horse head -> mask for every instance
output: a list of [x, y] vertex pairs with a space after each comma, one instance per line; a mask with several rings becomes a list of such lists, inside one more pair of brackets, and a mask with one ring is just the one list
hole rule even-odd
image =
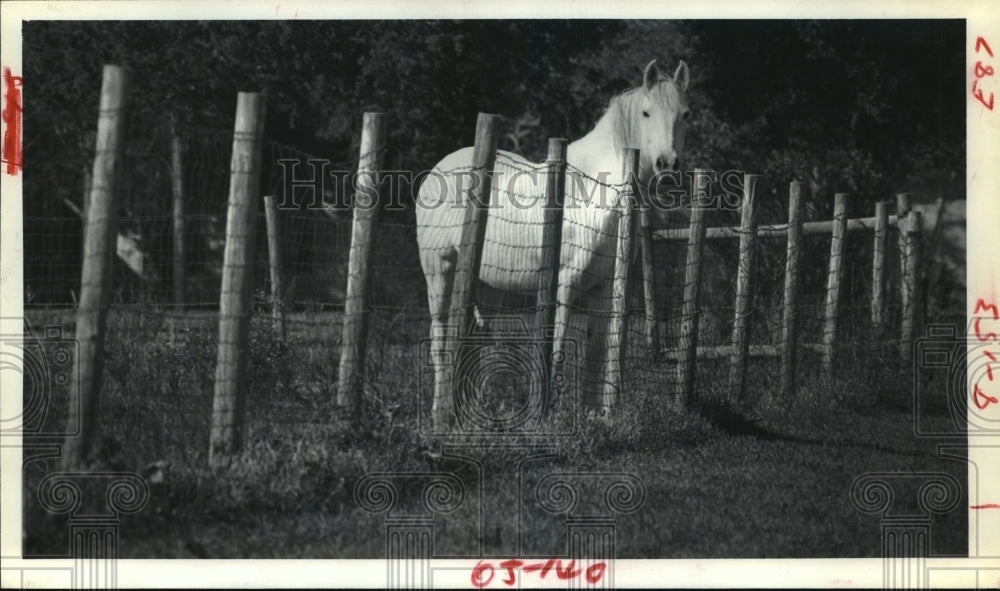
[[635, 147], [640, 148], [640, 176], [645, 180], [657, 173], [679, 170], [689, 112], [686, 96], [689, 79], [688, 67], [684, 61], [680, 62], [673, 77], [662, 74], [653, 60], [645, 67], [643, 85], [636, 97], [636, 112], [634, 118]]

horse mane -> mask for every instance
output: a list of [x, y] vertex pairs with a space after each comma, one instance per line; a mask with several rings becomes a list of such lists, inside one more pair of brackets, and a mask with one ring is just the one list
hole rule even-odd
[[[636, 125], [639, 120], [641, 107], [641, 94], [642, 86], [628, 89], [611, 98], [604, 116], [606, 118], [610, 118], [612, 141], [616, 153], [621, 153], [624, 149], [635, 145], [636, 131]], [[657, 98], [663, 99], [669, 106], [673, 106], [677, 101], [669, 93], [667, 89], [674, 84], [669, 85], [657, 84], [656, 88]], [[673, 82], [672, 78], [663, 75], [659, 82]]]
[[612, 141], [616, 153], [621, 153], [625, 148], [630, 146], [636, 136], [634, 123], [638, 114], [641, 94], [640, 93], [641, 87], [636, 87], [624, 91], [610, 99], [605, 115], [610, 120]]

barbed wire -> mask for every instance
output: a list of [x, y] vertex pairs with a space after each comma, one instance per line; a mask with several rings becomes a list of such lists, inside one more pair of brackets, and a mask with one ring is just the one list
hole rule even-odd
[[[171, 232], [174, 216], [169, 213], [169, 159], [154, 153], [132, 153], [129, 166], [155, 172], [143, 186], [141, 173], [131, 172], [132, 201], [141, 202], [140, 195], [159, 193], [160, 213], [137, 209], [119, 217], [124, 239], [132, 239], [159, 283], [147, 282], [126, 267], [116, 269], [112, 313], [197, 321], [210, 339], [217, 313], [225, 237], [224, 207], [230, 171], [231, 131], [198, 129], [197, 136], [184, 135], [191, 129], [178, 127], [185, 144], [186, 205], [193, 207], [181, 217], [188, 225], [186, 275], [188, 298], [181, 309], [170, 302]], [[352, 220], [348, 210], [331, 217], [330, 208], [299, 208], [279, 211], [279, 233], [283, 244], [291, 347], [322, 341], [334, 346], [339, 342], [348, 272]], [[387, 352], [397, 345], [415, 349], [427, 335], [430, 312], [426, 284], [437, 271], [422, 266], [414, 222], [388, 223], [383, 220], [373, 230], [372, 286], [367, 307], [374, 327], [368, 334], [372, 363], [387, 363]], [[25, 216], [25, 233], [40, 246], [26, 262], [26, 287], [48, 295], [27, 301], [29, 310], [44, 310], [46, 305], [72, 304], [79, 274], [80, 231], [67, 237], [66, 226], [81, 226], [79, 216]], [[562, 250], [566, 253], [560, 263], [560, 279], [569, 277], [583, 286], [608, 284], [613, 277], [620, 218], [628, 212], [613, 199], [607, 204], [599, 201], [581, 209], [592, 217], [564, 211]], [[699, 346], [730, 347], [735, 311], [737, 252], [710, 249], [706, 240], [700, 280]], [[751, 345], [780, 346], [785, 248], [784, 240], [756, 240], [752, 305], [745, 313]], [[869, 319], [871, 239], [856, 240], [853, 228], [846, 239], [843, 275], [838, 313], [838, 342], [876, 342], [879, 335]], [[687, 254], [686, 244], [657, 241], [653, 244], [655, 309], [659, 349], [674, 351], [684, 317], [682, 310]], [[632, 264], [632, 292], [625, 309], [628, 338], [625, 383], [653, 388], [677, 380], [671, 359], [651, 356], [643, 340], [647, 313], [638, 284], [643, 280], [640, 264]], [[824, 261], [802, 270], [799, 300], [800, 343], [818, 343], [826, 316], [828, 235], [804, 234], [801, 261]], [[330, 170], [355, 171], [359, 163], [385, 157], [385, 148], [333, 162], [292, 146], [266, 139], [263, 186], [276, 195], [286, 186], [281, 160], [295, 160], [307, 171], [304, 183], [313, 170], [304, 163], [318, 159]], [[484, 257], [481, 269], [525, 276], [539, 273], [531, 265], [540, 247], [531, 240], [516, 240], [517, 236], [488, 231], [484, 248], [503, 252], [504, 256]], [[532, 189], [498, 181], [492, 186], [499, 205], [544, 201], [548, 163], [524, 163], [500, 152], [495, 167], [513, 174], [539, 173]], [[253, 322], [266, 324], [272, 311], [263, 216], [259, 215], [253, 278]], [[477, 296], [476, 303], [484, 313], [534, 315], [542, 310], [534, 296], [507, 294], [496, 300]], [[573, 324], [590, 318], [611, 319], [610, 294], [588, 294], [567, 304]], [[887, 293], [900, 281], [897, 226], [890, 223], [886, 264]], [[540, 217], [506, 218], [489, 210], [487, 220], [517, 227], [526, 235], [539, 236], [546, 223]], [[620, 196], [627, 183], [609, 184], [569, 164], [566, 172]], [[423, 229], [443, 232], [464, 226], [464, 216], [428, 220]], [[903, 307], [886, 294], [885, 326], [898, 326]], [[423, 258], [451, 255], [458, 244], [424, 245]], [[745, 235], [739, 226], [721, 226], [706, 230], [721, 240]], [[788, 231], [787, 223], [757, 225], [757, 238]], [[439, 175], [482, 174], [484, 169], [466, 165], [436, 171]], [[849, 222], [859, 229], [870, 229], [873, 225], [864, 218]], [[387, 387], [377, 371], [370, 375], [375, 387]], [[453, 196], [442, 195], [446, 209]], [[419, 363], [414, 353], [405, 362]]]

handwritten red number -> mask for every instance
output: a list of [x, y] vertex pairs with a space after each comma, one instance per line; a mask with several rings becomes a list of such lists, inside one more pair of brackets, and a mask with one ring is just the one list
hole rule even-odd
[[562, 567], [561, 561], [558, 561], [556, 568], [556, 573], [559, 578], [564, 580], [576, 577], [581, 573], [581, 569], [573, 570], [575, 563], [575, 558], [568, 563], [564, 570]]
[[[993, 381], [993, 375], [992, 370], [990, 364], [987, 364], [986, 367], [987, 376], [989, 381]], [[997, 362], [997, 358], [988, 351], [983, 351], [986, 356], [993, 362]]]
[[555, 559], [551, 559], [546, 562], [544, 567], [541, 572], [540, 577], [544, 579], [545, 577], [555, 565]]
[[[976, 314], [981, 311], [992, 311], [993, 320], [1000, 320], [1000, 311], [995, 304], [986, 304], [984, 300], [981, 297], [976, 304], [973, 314]], [[979, 325], [981, 318], [976, 317], [974, 321], [974, 328], [977, 339], [984, 342], [997, 339], [996, 333], [987, 333], [984, 337], [980, 332], [980, 327]]]
[[[982, 61], [977, 61], [974, 69], [976, 78], [973, 82], [971, 90], [973, 96], [983, 104], [988, 110], [992, 111], [994, 106], [994, 93], [990, 92], [988, 98], [982, 88], [979, 88], [978, 84], [979, 80], [985, 77], [993, 76], [994, 72], [994, 68], [989, 65], [983, 65]], [[979, 36], [976, 41], [975, 52], [979, 53], [982, 48], [991, 57], [993, 57], [993, 53], [989, 45], [983, 37]]]
[[973, 96], [977, 99], [989, 110], [993, 111], [994, 101], [994, 95], [991, 91], [987, 102], [983, 90], [977, 87], [978, 80], [973, 82], [972, 92]]
[[502, 579], [502, 582], [509, 586], [513, 586], [516, 580], [516, 576], [514, 570], [524, 564], [523, 561], [515, 559], [511, 559], [500, 563], [500, 567], [507, 570], [507, 578]]
[[[509, 559], [498, 564], [499, 568], [506, 570], [506, 576], [500, 580], [507, 586], [514, 586], [516, 582], [516, 570], [519, 569], [526, 573], [540, 571], [539, 578], [544, 579], [550, 571], [555, 570], [557, 577], [563, 580], [573, 579], [583, 574], [589, 584], [596, 584], [601, 580], [607, 568], [607, 564], [603, 562], [593, 564], [585, 568], [575, 568], [575, 559], [571, 559], [565, 567], [560, 559], [550, 559], [543, 563], [527, 564], [521, 560], [515, 559]], [[472, 571], [471, 578], [472, 585], [477, 588], [483, 588], [489, 585], [495, 574], [494, 565], [481, 559]]]
[[980, 388], [978, 384], [974, 385], [973, 401], [978, 409], [983, 410], [987, 408], [991, 404], [998, 403], [998, 399], [983, 392]]
[[989, 56], [993, 58], [993, 53], [990, 47], [983, 37], [979, 36], [976, 41], [975, 52], [978, 53], [981, 48], [985, 49]]
[[605, 571], [607, 563], [601, 562], [600, 563], [596, 563], [588, 567], [586, 571], [586, 579], [588, 583], [595, 584], [599, 582]]
[[545, 563], [537, 563], [523, 566], [521, 571], [528, 572], [533, 572], [541, 570], [540, 578], [544, 578], [553, 567], [555, 563], [555, 559], [550, 559]]
[[[471, 579], [472, 585], [478, 588], [482, 588], [488, 585], [494, 576], [494, 571], [493, 567], [490, 563], [480, 560], [472, 572]], [[483, 579], [484, 573], [488, 568], [489, 574], [488, 578], [484, 581]]]
[[980, 311], [991, 311], [994, 320], [1000, 319], [1000, 308], [998, 308], [996, 304], [987, 304], [984, 299], [980, 298], [977, 301], [973, 314], [977, 313]]

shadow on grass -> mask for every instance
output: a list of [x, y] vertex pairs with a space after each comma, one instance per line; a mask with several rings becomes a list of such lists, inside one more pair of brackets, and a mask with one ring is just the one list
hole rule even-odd
[[773, 432], [762, 426], [759, 422], [747, 417], [733, 409], [730, 405], [716, 401], [708, 400], [703, 400], [694, 404], [692, 410], [702, 417], [714, 428], [728, 435], [747, 436], [766, 441], [787, 439], [787, 437]]
[[777, 432], [763, 425], [761, 419], [754, 419], [746, 416], [725, 403], [709, 400], [696, 402], [692, 409], [715, 429], [727, 435], [751, 437], [761, 441], [776, 441], [821, 446], [832, 446], [844, 448], [859, 448], [886, 453], [916, 457], [937, 457], [934, 453], [900, 449], [867, 442], [855, 442], [826, 438], [812, 438]]

